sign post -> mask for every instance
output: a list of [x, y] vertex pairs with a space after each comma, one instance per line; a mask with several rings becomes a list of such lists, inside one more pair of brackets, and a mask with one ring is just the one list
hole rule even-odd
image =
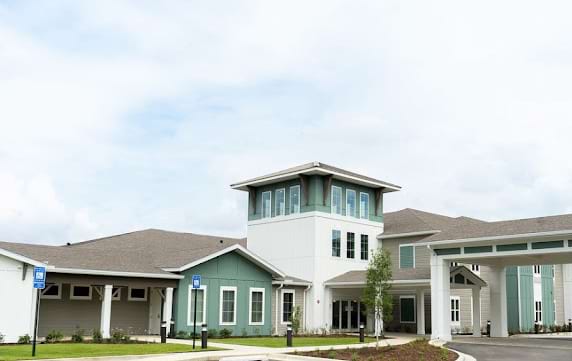
[[192, 278], [192, 290], [193, 288], [195, 294], [194, 297], [194, 313], [193, 334], [193, 349], [195, 349], [196, 331], [197, 306], [197, 295], [201, 285], [201, 276], [199, 275], [193, 275]]
[[40, 302], [41, 290], [45, 288], [46, 271], [45, 267], [35, 267], [34, 270], [33, 286], [36, 291], [36, 301], [35, 316], [34, 327], [32, 351], [32, 357], [35, 357], [36, 353], [37, 332], [38, 328], [39, 314]]

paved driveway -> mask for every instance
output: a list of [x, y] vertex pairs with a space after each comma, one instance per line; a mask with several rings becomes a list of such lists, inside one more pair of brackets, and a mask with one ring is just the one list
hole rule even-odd
[[470, 355], [474, 357], [479, 361], [487, 361], [491, 360], [500, 361], [510, 361], [514, 360], [521, 361], [564, 360], [572, 360], [572, 339], [560, 339], [552, 338], [548, 339], [524, 338], [491, 339], [485, 338], [457, 338], [447, 344], [447, 347]]

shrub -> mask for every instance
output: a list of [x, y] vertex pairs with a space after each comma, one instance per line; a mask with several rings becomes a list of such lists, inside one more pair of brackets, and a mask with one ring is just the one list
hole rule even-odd
[[52, 330], [46, 337], [46, 342], [51, 343], [53, 343], [58, 342], [62, 340], [64, 336], [63, 335], [60, 331]]
[[21, 336], [19, 337], [17, 343], [20, 344], [29, 344], [31, 342], [31, 338], [30, 335], [26, 334], [27, 335]]
[[185, 331], [181, 330], [177, 332], [176, 337], [178, 339], [188, 339], [189, 337], [189, 333]]
[[0, 333], [0, 343], [3, 343], [4, 341], [4, 336], [5, 338], [4, 334]]
[[328, 352], [328, 353], [327, 357], [333, 359], [335, 359], [337, 356], [337, 352], [332, 349]]
[[102, 343], [103, 339], [102, 335], [100, 330], [94, 329], [92, 333], [92, 339], [94, 343]]
[[218, 334], [218, 333], [217, 329], [209, 329], [208, 332], [208, 338], [217, 338]]
[[300, 306], [295, 306], [292, 315], [291, 325], [294, 333], [296, 335], [298, 335], [300, 329], [301, 323], [301, 310]]
[[357, 361], [359, 360], [359, 356], [357, 352], [353, 352], [351, 356], [351, 361]]
[[76, 328], [76, 331], [72, 334], [71, 338], [72, 342], [79, 343], [83, 342], [84, 340], [84, 333], [85, 333], [83, 329]]
[[130, 341], [130, 337], [120, 329], [114, 329], [111, 335], [111, 341], [114, 343], [127, 343]]
[[246, 329], [244, 327], [241, 332], [241, 336], [243, 337], [247, 337], [248, 335], [248, 333]]
[[219, 331], [220, 338], [227, 338], [231, 336], [232, 334], [232, 330], [224, 328]]

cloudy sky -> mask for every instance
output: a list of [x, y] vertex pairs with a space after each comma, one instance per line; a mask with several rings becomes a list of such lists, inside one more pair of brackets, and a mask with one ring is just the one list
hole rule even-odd
[[0, 1], [0, 240], [59, 244], [150, 227], [231, 236], [246, 235], [246, 194], [229, 189], [230, 183], [302, 163], [318, 160], [402, 185], [403, 191], [386, 196], [386, 211], [410, 207], [457, 216], [464, 215], [490, 220], [528, 217], [572, 212], [572, 22], [570, 1], [236, 1]]

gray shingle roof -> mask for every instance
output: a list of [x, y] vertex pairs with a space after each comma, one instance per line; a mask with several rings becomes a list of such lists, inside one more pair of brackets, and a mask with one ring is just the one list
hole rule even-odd
[[366, 271], [360, 270], [362, 271], [350, 271], [337, 276], [326, 281], [325, 283], [355, 283], [353, 282], [360, 283], [365, 283], [366, 281]]

